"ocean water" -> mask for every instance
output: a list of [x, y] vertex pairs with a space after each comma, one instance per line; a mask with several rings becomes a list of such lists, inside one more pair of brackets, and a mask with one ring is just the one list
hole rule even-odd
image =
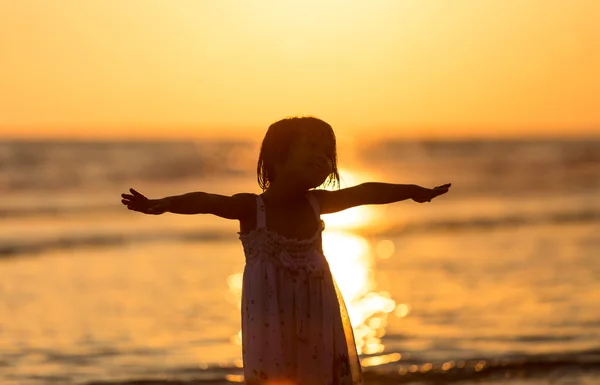
[[[581, 138], [565, 140], [406, 141], [373, 142], [359, 146], [340, 143], [340, 165], [343, 187], [369, 181], [418, 184], [426, 187], [452, 182], [451, 192], [423, 205], [409, 200], [387, 205], [364, 206], [325, 216], [324, 250], [350, 312], [367, 383], [548, 384], [600, 384], [600, 139]], [[212, 141], [204, 142], [0, 142], [0, 384], [36, 385], [45, 384], [198, 383], [242, 382], [239, 301], [244, 258], [235, 222], [208, 215], [175, 215], [147, 216], [124, 209], [119, 196], [131, 186], [152, 198], [200, 190], [218, 193], [259, 192], [254, 173], [259, 143]]]

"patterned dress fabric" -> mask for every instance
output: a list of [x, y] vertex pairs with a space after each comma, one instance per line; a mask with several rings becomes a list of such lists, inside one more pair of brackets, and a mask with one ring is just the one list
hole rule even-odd
[[242, 346], [245, 383], [249, 384], [338, 385], [362, 384], [363, 380], [352, 328], [344, 301], [336, 284], [322, 250], [321, 235], [324, 228], [317, 201], [309, 191], [306, 196], [314, 210], [316, 218], [320, 225], [313, 237], [303, 240], [286, 238], [266, 228], [266, 210], [262, 198], [256, 194], [257, 214], [257, 228], [247, 233], [238, 233], [244, 249], [246, 261], [243, 277], [242, 298]]

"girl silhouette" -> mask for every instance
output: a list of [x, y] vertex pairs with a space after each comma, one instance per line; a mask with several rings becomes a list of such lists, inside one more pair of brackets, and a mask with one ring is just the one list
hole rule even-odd
[[[321, 236], [324, 226], [319, 214], [333, 213], [357, 206], [371, 204], [384, 204], [411, 199], [421, 204], [449, 191], [450, 183], [430, 189], [419, 186], [371, 182], [340, 190], [336, 150], [336, 140], [332, 127], [322, 120], [312, 117], [291, 117], [272, 123], [262, 141], [257, 170], [258, 182], [263, 194], [241, 193], [230, 196], [199, 192], [150, 200], [132, 188], [129, 194], [122, 194], [122, 203], [132, 210], [148, 214], [176, 213], [181, 214], [210, 214], [240, 222], [239, 238], [243, 246], [246, 260], [243, 276], [242, 301], [242, 349], [245, 383], [250, 384], [292, 384], [297, 385], [362, 384], [362, 374], [352, 329], [345, 305], [322, 251]], [[314, 189], [324, 184], [335, 184], [339, 189], [332, 191]]]

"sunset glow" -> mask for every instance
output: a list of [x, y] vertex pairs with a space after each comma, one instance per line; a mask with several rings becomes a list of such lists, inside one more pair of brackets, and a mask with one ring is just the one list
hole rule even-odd
[[597, 131], [600, 124], [600, 73], [600, 1], [584, 0], [568, 3], [556, 0], [500, 1], [449, 1], [383, 0], [375, 2], [343, 1], [232, 1], [194, 2], [92, 0], [84, 2], [59, 0], [48, 3], [25, 0], [0, 2], [0, 49], [3, 55], [0, 76], [0, 137], [177, 138], [240, 137], [260, 139], [269, 123], [286, 116], [311, 114], [327, 120], [342, 136], [492, 136], [534, 134], [564, 135]]

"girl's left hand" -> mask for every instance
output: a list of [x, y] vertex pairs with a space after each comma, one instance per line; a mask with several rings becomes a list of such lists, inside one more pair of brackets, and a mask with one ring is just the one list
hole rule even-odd
[[440, 195], [447, 193], [451, 185], [450, 183], [434, 187], [433, 189], [423, 188], [424, 187], [419, 188], [412, 198], [416, 202], [420, 203], [429, 202], [434, 198]]

